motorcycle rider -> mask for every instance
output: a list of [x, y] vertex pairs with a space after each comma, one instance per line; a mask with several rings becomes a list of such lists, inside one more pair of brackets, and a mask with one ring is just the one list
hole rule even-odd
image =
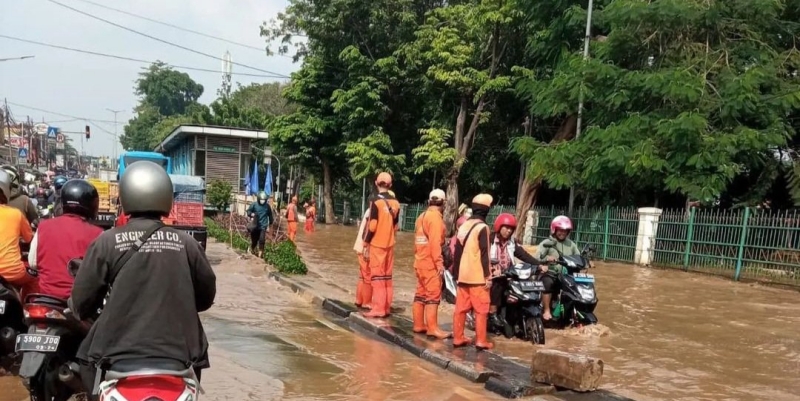
[[247, 210], [247, 215], [256, 220], [256, 228], [251, 231], [251, 253], [260, 257], [265, 243], [265, 236], [272, 220], [272, 208], [267, 204], [268, 196], [264, 191], [260, 191], [257, 196], [257, 202], [251, 204]]
[[52, 193], [50, 195], [49, 200], [50, 204], [54, 206], [53, 213], [54, 216], [60, 216], [63, 212], [63, 206], [61, 201], [60, 203], [61, 190], [68, 180], [65, 176], [57, 176], [54, 180]]
[[472, 206], [473, 214], [459, 229], [457, 233], [458, 239], [454, 256], [454, 276], [458, 281], [453, 328], [453, 347], [467, 346], [472, 341], [463, 336], [468, 312], [473, 311], [475, 315], [475, 331], [476, 335], [475, 346], [480, 349], [493, 349], [493, 344], [488, 341], [487, 334], [488, 315], [490, 302], [490, 295], [489, 291], [492, 285], [489, 254], [490, 248], [490, 237], [489, 228], [485, 222], [493, 200], [492, 196], [488, 194], [479, 194], [472, 199]]
[[435, 188], [429, 195], [428, 208], [424, 213], [417, 218], [415, 225], [415, 256], [414, 267], [417, 279], [417, 285], [413, 305], [413, 332], [418, 333], [426, 333], [430, 337], [441, 339], [449, 338], [451, 334], [440, 329], [438, 325], [438, 308], [441, 300], [443, 272], [445, 267], [442, 248], [445, 243], [445, 226], [442, 214], [446, 197], [445, 191]]
[[[103, 233], [102, 229], [87, 222], [87, 219], [92, 219], [96, 217], [99, 204], [99, 196], [95, 187], [87, 181], [81, 180], [71, 180], [62, 187], [60, 200], [63, 204], [64, 214], [56, 218], [43, 220], [38, 228], [31, 244], [28, 262], [31, 269], [38, 271], [39, 285], [39, 293], [63, 299], [69, 298], [73, 285], [74, 279], [69, 273], [67, 267], [70, 260], [83, 258], [90, 244]], [[63, 235], [66, 231], [70, 235]]]
[[33, 237], [32, 229], [28, 221], [19, 210], [8, 205], [8, 197], [12, 192], [11, 188], [12, 178], [5, 169], [0, 169], [0, 276], [9, 283], [22, 289], [20, 294], [23, 296], [36, 290], [36, 278], [28, 274], [22, 259], [22, 253], [20, 247], [20, 239], [29, 243]]
[[[580, 254], [579, 248], [573, 241], [568, 238], [573, 228], [572, 222], [567, 216], [559, 215], [552, 220], [550, 226], [550, 237], [542, 241], [537, 248], [536, 259], [543, 260], [550, 262], [558, 261], [559, 253], [564, 256], [571, 256]], [[541, 280], [545, 288], [542, 298], [542, 303], [544, 308], [543, 319], [548, 320], [552, 319], [551, 308], [552, 295], [560, 293], [559, 283], [553, 275], [553, 271], [542, 275]], [[551, 245], [547, 248], [545, 245]]]
[[1, 168], [10, 176], [11, 184], [10, 194], [6, 195], [8, 205], [21, 211], [31, 225], [36, 225], [38, 222], [38, 211], [36, 206], [30, 197], [25, 194], [20, 182], [20, 176], [17, 169], [14, 167], [9, 165], [5, 165]]
[[496, 314], [499, 307], [502, 303], [504, 292], [508, 284], [508, 280], [502, 276], [505, 271], [515, 265], [515, 258], [534, 266], [538, 266], [542, 272], [547, 272], [547, 267], [527, 252], [513, 237], [517, 224], [515, 216], [509, 213], [501, 213], [495, 220], [493, 224], [494, 231], [490, 239], [491, 246], [490, 251], [490, 259], [493, 281], [491, 291], [491, 303], [489, 313], [489, 318], [492, 325], [498, 326], [502, 324]]
[[188, 234], [163, 224], [160, 219], [171, 212], [173, 200], [173, 185], [165, 170], [153, 162], [142, 161], [130, 164], [119, 184], [119, 195], [122, 206], [131, 218], [125, 226], [112, 228], [99, 236], [89, 247], [76, 277], [69, 305], [78, 318], [85, 319], [94, 316], [99, 308], [104, 307], [102, 312], [78, 350], [77, 357], [81, 362], [81, 376], [86, 387], [96, 393], [98, 380], [119, 361], [130, 360], [179, 362], [187, 367], [192, 366], [196, 372], [209, 366], [207, 356], [208, 345], [198, 313], [210, 309], [216, 294], [215, 275], [200, 244]]

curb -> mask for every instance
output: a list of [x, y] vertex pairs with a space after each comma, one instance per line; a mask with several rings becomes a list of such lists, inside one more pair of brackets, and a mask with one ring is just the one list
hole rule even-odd
[[[313, 289], [289, 276], [274, 271], [269, 273], [269, 277], [296, 293], [312, 296], [312, 302], [326, 311], [345, 319], [350, 329], [359, 329], [376, 335], [382, 339], [401, 348], [422, 359], [472, 382], [484, 384], [484, 389], [509, 399], [548, 394], [559, 395], [554, 386], [541, 383], [530, 383], [529, 379], [521, 380], [519, 376], [510, 376], [483, 367], [483, 363], [478, 364], [480, 368], [460, 357], [460, 350], [458, 356], [450, 355], [428, 348], [425, 344], [425, 336], [395, 329], [388, 320], [364, 317], [354, 305], [334, 299], [320, 297], [314, 293]], [[619, 398], [600, 389], [594, 394], [584, 393], [572, 398], [576, 400], [631, 400], [623, 397]], [[517, 365], [523, 368], [528, 368], [497, 354], [481, 351], [479, 355], [485, 355], [489, 358], [504, 361], [506, 365]], [[408, 319], [401, 317], [393, 317], [392, 319], [409, 323]]]

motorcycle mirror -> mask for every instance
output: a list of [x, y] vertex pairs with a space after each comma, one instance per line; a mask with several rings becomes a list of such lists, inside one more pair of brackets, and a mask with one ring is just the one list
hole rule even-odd
[[68, 263], [68, 270], [71, 277], [75, 278], [82, 263], [83, 259], [81, 258], [77, 258], [75, 259], [71, 259]]

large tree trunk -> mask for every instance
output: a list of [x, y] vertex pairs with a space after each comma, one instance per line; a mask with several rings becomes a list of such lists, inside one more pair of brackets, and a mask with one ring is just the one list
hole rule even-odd
[[335, 224], [336, 220], [334, 209], [332, 191], [333, 186], [331, 172], [331, 168], [328, 159], [322, 159], [323, 175], [323, 195], [325, 211], [325, 224]]
[[[515, 234], [517, 240], [522, 241], [524, 234], [524, 229], [527, 218], [527, 212], [535, 206], [539, 191], [542, 185], [542, 177], [530, 177], [526, 175], [521, 186], [516, 207], [516, 216], [518, 223], [518, 228]], [[570, 115], [562, 124], [551, 142], [554, 143], [572, 139], [575, 135], [577, 126], [577, 115]]]

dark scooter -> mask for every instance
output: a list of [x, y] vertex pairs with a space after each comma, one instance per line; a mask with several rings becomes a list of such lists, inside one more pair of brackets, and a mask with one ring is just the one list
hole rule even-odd
[[[541, 301], [544, 288], [542, 281], [536, 279], [535, 272], [538, 267], [528, 264], [519, 264], [506, 270], [500, 280], [508, 280], [504, 293], [503, 302], [498, 308], [497, 313], [498, 320], [501, 325], [491, 325], [490, 331], [503, 334], [506, 338], [511, 338], [517, 335], [526, 340], [530, 340], [533, 344], [545, 344], [545, 336]], [[503, 285], [496, 280], [492, 285]], [[472, 317], [470, 313], [468, 320]]]
[[563, 256], [559, 250], [550, 244], [543, 244], [548, 248], [555, 249], [560, 258], [554, 263], [558, 266], [558, 273], [550, 271], [544, 274], [555, 275], [561, 287], [560, 297], [554, 297], [551, 303], [551, 313], [553, 318], [547, 325], [553, 325], [560, 328], [573, 327], [596, 324], [598, 320], [594, 312], [598, 302], [595, 290], [595, 282], [594, 275], [582, 273], [592, 266], [590, 260], [591, 255], [594, 251], [593, 247], [586, 245], [579, 255]]
[[[24, 315], [19, 290], [2, 278], [0, 276], [0, 366], [10, 371], [18, 361], [15, 350], [15, 342], [18, 334], [25, 331], [27, 327], [24, 322]], [[31, 244], [20, 242], [21, 256], [27, 270], [30, 273], [27, 262], [30, 245]]]
[[[24, 304], [25, 322], [28, 326], [27, 333], [17, 336], [16, 351], [22, 354], [22, 362], [19, 374], [29, 392], [32, 401], [66, 401], [76, 394], [85, 392], [79, 373], [79, 366], [76, 359], [77, 351], [92, 324], [77, 320], [68, 308], [66, 300], [42, 294], [31, 294], [26, 296]], [[80, 265], [80, 259], [73, 259], [67, 268], [74, 277]]]

